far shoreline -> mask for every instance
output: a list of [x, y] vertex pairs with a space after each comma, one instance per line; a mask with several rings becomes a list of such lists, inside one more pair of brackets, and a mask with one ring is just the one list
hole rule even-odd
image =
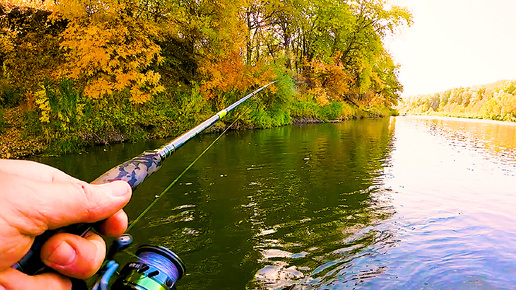
[[478, 117], [457, 116], [447, 115], [448, 116], [440, 115], [426, 114], [406, 113], [400, 113], [399, 117], [407, 117], [414, 116], [422, 118], [433, 119], [458, 119], [467, 122], [485, 123], [502, 124], [507, 125], [516, 126], [516, 122], [515, 121], [511, 121], [495, 120]]

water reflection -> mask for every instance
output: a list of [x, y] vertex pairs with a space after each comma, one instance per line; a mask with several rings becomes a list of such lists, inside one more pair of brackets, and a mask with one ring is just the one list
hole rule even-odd
[[255, 233], [253, 239], [254, 248], [260, 255], [258, 259], [260, 267], [252, 281], [248, 284], [247, 288], [282, 289], [302, 289], [306, 287], [313, 287], [335, 279], [341, 270], [353, 257], [381, 239], [387, 239], [385, 235], [372, 229], [375, 223], [392, 215], [392, 207], [388, 206], [383, 193], [379, 189], [378, 177], [383, 167], [387, 165], [388, 147], [391, 141], [392, 133], [388, 120], [369, 123], [360, 123], [332, 125], [318, 129], [316, 135], [303, 133], [305, 128], [296, 128], [297, 134], [290, 134], [287, 139], [295, 141], [291, 144], [303, 144], [303, 148], [289, 147], [282, 155], [298, 156], [290, 159], [283, 156], [281, 166], [274, 167], [274, 178], [264, 178], [263, 174], [249, 173], [248, 178], [255, 180], [249, 184], [249, 189], [255, 193], [248, 196], [249, 202], [243, 207], [247, 210], [252, 229]]
[[[322, 284], [339, 276], [341, 271], [355, 256], [360, 255], [370, 246], [387, 239], [388, 232], [375, 229], [373, 225], [393, 214], [378, 178], [387, 164], [393, 131], [389, 119], [353, 121], [339, 124], [309, 125], [248, 132], [233, 132], [227, 135], [186, 174], [178, 185], [149, 211], [132, 233], [135, 241], [133, 249], [142, 244], [152, 244], [170, 247], [181, 256], [187, 266], [187, 274], [181, 281], [181, 289], [219, 288], [223, 289], [305, 287]], [[164, 140], [141, 144], [91, 148], [92, 153], [42, 160], [86, 180], [91, 180], [113, 166], [145, 150], [158, 147]], [[185, 146], [156, 173], [138, 188], [126, 210], [133, 220], [188, 164], [217, 136], [205, 135]]]
[[436, 137], [443, 138], [452, 145], [464, 147], [471, 150], [481, 150], [492, 158], [498, 158], [500, 155], [503, 161], [516, 161], [515, 157], [516, 155], [516, 123], [469, 119], [462, 119], [458, 120], [454, 118], [436, 117], [409, 117], [407, 121], [413, 125], [423, 130], [427, 130]]
[[[287, 127], [247, 132], [231, 132], [219, 141], [141, 221], [133, 232], [136, 247], [141, 244], [152, 244], [170, 247], [181, 256], [187, 266], [187, 274], [178, 285], [181, 289], [336, 289], [349, 288], [382, 289], [511, 288], [516, 282], [516, 218], [513, 211], [516, 205], [516, 152], [515, 126], [466, 122], [458, 120], [400, 117], [395, 119], [350, 121], [340, 124], [323, 124]], [[165, 140], [92, 148], [88, 154], [41, 160], [83, 179], [92, 180], [111, 167], [148, 149], [158, 148]], [[156, 173], [138, 188], [126, 210], [133, 220], [217, 135], [203, 135], [184, 146]]]

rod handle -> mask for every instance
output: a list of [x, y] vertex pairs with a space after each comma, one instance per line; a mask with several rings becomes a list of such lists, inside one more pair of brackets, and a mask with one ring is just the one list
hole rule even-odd
[[[138, 156], [115, 167], [103, 174], [91, 183], [98, 184], [119, 180], [124, 180], [128, 182], [133, 189], [142, 182], [148, 176], [157, 170], [161, 167], [162, 158], [157, 151], [146, 151]], [[92, 228], [93, 224], [80, 223], [54, 230], [49, 230], [36, 237], [34, 242], [27, 254], [11, 267], [19, 270], [24, 273], [31, 275], [51, 271], [41, 260], [40, 255], [43, 244], [52, 236], [58, 233], [65, 232], [83, 236]]]
[[131, 188], [135, 188], [144, 181], [144, 179], [159, 169], [165, 156], [160, 155], [158, 150], [154, 150], [152, 151], [146, 151], [130, 160], [127, 161], [111, 169], [93, 181], [92, 184], [98, 184], [105, 183], [117, 180], [124, 180], [130, 184]]

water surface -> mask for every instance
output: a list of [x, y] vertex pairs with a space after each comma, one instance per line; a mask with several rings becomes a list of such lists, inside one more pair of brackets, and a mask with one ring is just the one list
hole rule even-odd
[[[138, 224], [131, 233], [135, 240], [134, 248], [141, 244], [163, 245], [172, 248], [187, 265], [187, 275], [178, 283], [179, 289], [498, 289], [513, 289], [516, 281], [516, 128], [514, 124], [441, 118], [397, 117], [392, 119], [351, 121], [338, 124], [318, 124], [228, 133], [174, 186]], [[89, 153], [40, 160], [85, 180], [92, 180], [110, 168], [146, 150], [159, 147], [165, 140], [135, 144], [125, 144], [92, 148]], [[166, 161], [161, 169], [138, 188], [126, 210], [133, 220], [217, 135], [202, 135], [188, 143]]]

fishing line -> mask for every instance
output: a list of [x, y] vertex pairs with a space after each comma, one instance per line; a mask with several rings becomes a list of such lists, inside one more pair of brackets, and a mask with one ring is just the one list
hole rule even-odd
[[158, 202], [158, 200], [168, 192], [172, 186], [174, 186], [183, 175], [202, 157], [220, 138], [239, 120], [241, 119], [240, 113], [239, 116], [206, 148], [198, 157], [194, 160], [165, 188], [142, 212], [134, 221], [132, 221], [128, 227], [126, 232], [129, 232], [142, 217]]

